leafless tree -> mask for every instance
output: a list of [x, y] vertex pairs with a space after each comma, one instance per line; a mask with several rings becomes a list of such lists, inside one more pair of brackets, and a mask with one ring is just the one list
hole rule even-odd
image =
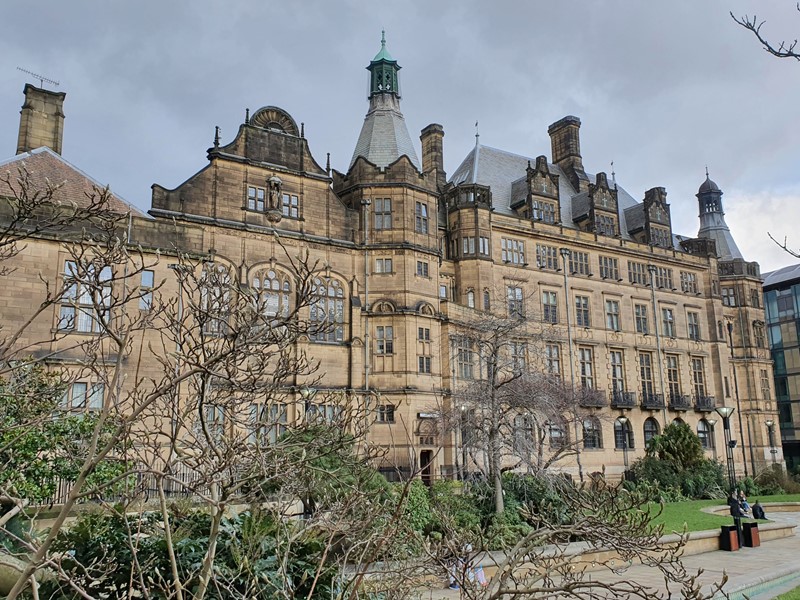
[[576, 454], [580, 440], [570, 438], [570, 426], [579, 421], [582, 414], [579, 403], [582, 396], [547, 370], [544, 345], [556, 335], [553, 329], [531, 316], [525, 317], [515, 298], [507, 315], [486, 312], [466, 317], [454, 324], [457, 331], [453, 333], [457, 340], [454, 352], [468, 354], [454, 359], [478, 363], [472, 379], [462, 380], [454, 389], [447, 405], [442, 407], [444, 424], [448, 430], [460, 433], [463, 448], [470, 456], [469, 466], [481, 470], [493, 487], [496, 513], [503, 513], [502, 475], [504, 471], [523, 467], [529, 472], [539, 472], [549, 468], [566, 456]]
[[[774, 56], [780, 58], [787, 58], [800, 60], [800, 53], [796, 50], [798, 42], [797, 39], [790, 41], [782, 40], [776, 43], [771, 41], [761, 33], [762, 26], [765, 24], [765, 20], [759, 20], [757, 14], [737, 16], [730, 12], [732, 19], [741, 26], [752, 32], [765, 51]], [[795, 8], [800, 13], [800, 3], [797, 3]]]

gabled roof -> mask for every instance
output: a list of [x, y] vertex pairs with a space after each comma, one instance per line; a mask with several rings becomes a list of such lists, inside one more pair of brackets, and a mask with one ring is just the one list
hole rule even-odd
[[[23, 165], [29, 175], [31, 184], [38, 190], [44, 190], [49, 185], [58, 187], [53, 199], [74, 202], [80, 206], [88, 206], [90, 197], [107, 187], [98, 182], [47, 147], [41, 147], [28, 152], [22, 153], [12, 158], [0, 162], [0, 172], [4, 176], [8, 172], [13, 183], [19, 176], [19, 170]], [[121, 214], [131, 213], [135, 216], [146, 217], [143, 212], [112, 192], [108, 203], [110, 209]], [[7, 184], [0, 182], [0, 196], [12, 193]]]
[[[473, 183], [491, 187], [493, 208], [500, 214], [517, 215], [510, 207], [520, 199], [519, 179], [524, 178], [528, 164], [535, 164], [535, 159], [479, 144], [473, 148], [453, 174], [449, 182], [457, 185], [463, 183]], [[561, 221], [565, 227], [578, 229], [573, 220], [573, 202], [577, 204], [578, 211], [584, 210], [583, 203], [585, 194], [579, 194], [571, 185], [567, 177], [559, 167], [553, 164], [548, 164], [549, 173], [559, 175], [559, 192], [561, 208]], [[621, 187], [617, 186], [620, 215], [620, 230], [623, 238], [631, 240], [625, 220], [625, 210], [640, 204]], [[595, 180], [595, 175], [588, 175], [591, 181]], [[588, 195], [585, 201], [588, 207]]]

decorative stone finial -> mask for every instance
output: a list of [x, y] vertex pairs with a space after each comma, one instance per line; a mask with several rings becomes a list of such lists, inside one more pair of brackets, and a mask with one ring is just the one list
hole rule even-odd
[[220, 128], [219, 126], [215, 126], [215, 128], [214, 147], [217, 148], [219, 147], [220, 135]]
[[246, 108], [245, 124], [248, 125], [249, 125], [250, 121], [250, 109], [248, 108]]

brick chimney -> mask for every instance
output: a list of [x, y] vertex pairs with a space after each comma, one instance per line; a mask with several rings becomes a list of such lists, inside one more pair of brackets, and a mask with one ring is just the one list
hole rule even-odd
[[422, 130], [420, 137], [422, 149], [422, 167], [423, 173], [435, 172], [436, 182], [440, 188], [444, 186], [446, 182], [446, 175], [443, 165], [443, 143], [444, 131], [442, 126], [434, 123], [429, 125]]
[[63, 105], [66, 94], [62, 92], [55, 92], [35, 87], [27, 83], [24, 89], [25, 101], [21, 110], [20, 124], [17, 149], [17, 154], [23, 153], [44, 146], [48, 147], [60, 155], [62, 151], [63, 127], [64, 120]]
[[571, 184], [578, 192], [587, 191], [589, 182], [583, 167], [580, 149], [579, 131], [581, 124], [580, 118], [573, 116], [567, 116], [552, 124], [548, 129], [551, 140], [552, 162], [558, 166], [567, 176]]

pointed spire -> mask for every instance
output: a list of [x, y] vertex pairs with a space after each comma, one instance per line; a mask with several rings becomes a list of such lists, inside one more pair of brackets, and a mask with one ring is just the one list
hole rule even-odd
[[475, 132], [476, 144], [475, 142], [476, 148], [479, 144], [479, 123], [476, 119], [475, 128]]

